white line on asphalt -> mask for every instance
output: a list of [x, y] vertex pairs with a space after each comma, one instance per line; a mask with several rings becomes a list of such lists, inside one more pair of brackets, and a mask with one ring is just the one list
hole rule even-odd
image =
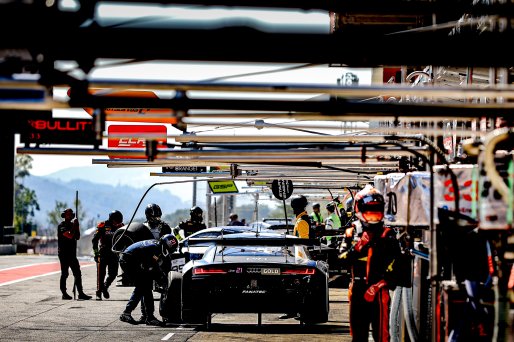
[[174, 334], [175, 333], [168, 333], [168, 334], [160, 340], [165, 341], [166, 341], [170, 339]]
[[[17, 283], [23, 281], [29, 280], [45, 276], [56, 274], [60, 273], [62, 271], [58, 270], [60, 271], [56, 271], [43, 274], [35, 276], [28, 277], [11, 281], [3, 283], [0, 283], [0, 287], [3, 286], [12, 284]], [[96, 264], [91, 264], [89, 265], [81, 265], [81, 268], [85, 267], [89, 267], [94, 265]]]
[[50, 262], [38, 263], [30, 264], [18, 266], [7, 268], [0, 269], [0, 272], [10, 270], [21, 268], [34, 266], [41, 265], [49, 264], [58, 263], [58, 261], [52, 261], [54, 262]]

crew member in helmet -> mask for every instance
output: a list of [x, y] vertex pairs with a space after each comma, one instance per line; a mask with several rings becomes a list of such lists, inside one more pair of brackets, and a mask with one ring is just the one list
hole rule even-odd
[[94, 255], [94, 259], [97, 264], [97, 283], [96, 300], [102, 300], [102, 294], [105, 299], [109, 299], [110, 295], [108, 291], [109, 287], [116, 278], [118, 271], [118, 256], [112, 251], [113, 237], [117, 229], [123, 226], [123, 216], [121, 212], [115, 209], [114, 211], [110, 212], [107, 220], [98, 223], [97, 228], [93, 236], [92, 242]]
[[352, 277], [349, 289], [350, 315], [350, 330], [352, 337], [352, 341], [368, 341], [369, 327], [371, 323], [373, 337], [375, 341], [389, 341], [389, 309], [390, 301], [389, 290], [394, 290], [398, 277], [398, 271], [395, 267], [395, 261], [400, 257], [401, 249], [395, 233], [392, 229], [384, 227], [384, 199], [378, 190], [368, 185], [355, 195], [355, 213], [362, 226], [363, 231], [361, 237], [348, 251], [341, 254], [340, 258], [347, 261], [351, 265], [352, 271]]
[[161, 220], [162, 212], [160, 206], [156, 204], [152, 203], [148, 204], [145, 210], [146, 221], [144, 223], [149, 228], [153, 235], [155, 239], [158, 239], [164, 235], [172, 233], [171, 227], [165, 222]]
[[[304, 195], [299, 195], [294, 197], [291, 201], [291, 206], [295, 215], [296, 215], [296, 220], [293, 232], [293, 236], [294, 235], [300, 238], [307, 238], [312, 237], [311, 223], [310, 218], [306, 210], [308, 203], [307, 199]], [[283, 315], [279, 316], [279, 319], [285, 319], [294, 318], [298, 316], [298, 312], [288, 312]]]
[[159, 281], [166, 277], [171, 267], [170, 255], [177, 250], [178, 244], [176, 237], [172, 234], [166, 234], [158, 240], [144, 240], [133, 244], [126, 248], [120, 255], [120, 266], [126, 275], [133, 280], [135, 286], [131, 296], [123, 312], [120, 317], [121, 321], [133, 324], [142, 323], [142, 320], [136, 321], [131, 314], [141, 300], [144, 305], [144, 323], [147, 325], [162, 326], [162, 322], [157, 319], [154, 315], [154, 302], [152, 288], [154, 280]]
[[177, 228], [182, 231], [185, 238], [192, 234], [198, 231], [206, 228], [206, 226], [203, 222], [203, 211], [199, 206], [195, 206], [190, 209], [190, 219], [185, 221], [180, 222]]
[[71, 208], [66, 208], [61, 214], [61, 216], [64, 220], [57, 226], [58, 242], [58, 256], [60, 263], [61, 270], [60, 283], [60, 288], [63, 300], [69, 300], [73, 298], [67, 293], [66, 284], [67, 278], [69, 274], [69, 270], [71, 267], [75, 282], [75, 286], [78, 292], [78, 299], [85, 300], [91, 299], [92, 297], [84, 293], [83, 289], [80, 265], [76, 255], [77, 242], [80, 238], [80, 229], [78, 220], [75, 216], [75, 214]]
[[293, 236], [294, 235], [301, 238], [308, 238], [312, 236], [311, 229], [311, 221], [309, 216], [307, 213], [306, 208], [308, 204], [307, 198], [303, 195], [299, 195], [294, 197], [291, 201], [291, 206], [295, 215], [296, 215], [296, 220], [293, 232]]

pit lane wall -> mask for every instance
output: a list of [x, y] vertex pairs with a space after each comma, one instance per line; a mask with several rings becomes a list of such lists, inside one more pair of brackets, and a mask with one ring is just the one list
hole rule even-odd
[[[9, 244], [0, 244], [0, 255], [4, 255], [20, 253], [36, 254], [53, 255], [57, 255], [58, 251], [58, 244], [57, 237], [38, 236], [30, 237], [25, 234], [15, 234], [13, 237], [13, 243]], [[81, 233], [81, 237], [77, 242], [77, 256], [93, 256], [92, 247], [92, 239], [96, 228], [90, 228]]]

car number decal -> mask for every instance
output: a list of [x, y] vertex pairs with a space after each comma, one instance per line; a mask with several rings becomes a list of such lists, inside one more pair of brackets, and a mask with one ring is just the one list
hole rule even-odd
[[174, 271], [181, 272], [183, 267], [185, 264], [185, 258], [180, 258], [176, 259], [173, 259], [171, 262], [172, 265], [171, 270]]

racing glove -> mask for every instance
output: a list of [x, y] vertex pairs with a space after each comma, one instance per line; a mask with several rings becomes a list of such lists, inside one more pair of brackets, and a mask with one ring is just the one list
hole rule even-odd
[[344, 252], [340, 254], [339, 254], [338, 258], [341, 259], [346, 260], [348, 256], [348, 251], [347, 251], [345, 252]]
[[376, 295], [382, 287], [386, 286], [388, 284], [384, 281], [386, 280], [382, 280], [377, 283], [369, 287], [364, 296], [364, 299], [368, 302], [373, 302]]
[[97, 263], [99, 263], [100, 259], [100, 255], [98, 249], [96, 249], [92, 250], [94, 251], [94, 261]]

